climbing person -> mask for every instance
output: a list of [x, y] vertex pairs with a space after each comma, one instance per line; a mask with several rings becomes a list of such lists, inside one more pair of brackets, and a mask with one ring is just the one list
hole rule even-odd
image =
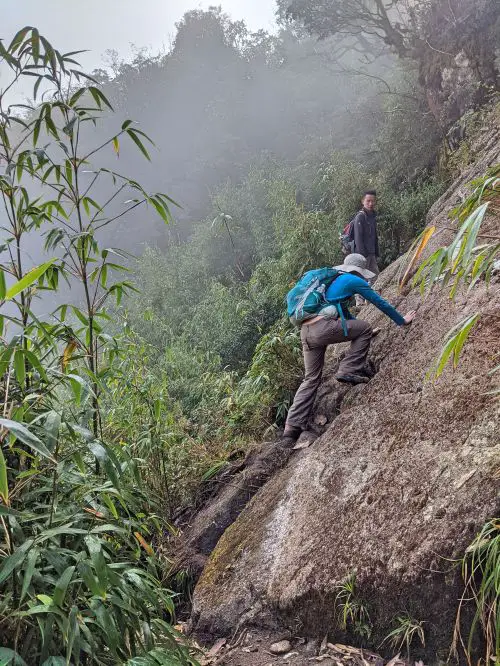
[[[296, 393], [287, 417], [283, 438], [295, 440], [306, 427], [321, 379], [327, 345], [351, 341], [351, 346], [340, 363], [336, 375], [338, 382], [354, 385], [369, 382], [369, 374], [365, 366], [373, 331], [368, 322], [354, 318], [348, 309], [347, 300], [358, 294], [370, 302], [400, 326], [410, 325], [416, 313], [412, 310], [404, 316], [370, 287], [367, 281], [373, 279], [374, 273], [367, 269], [367, 259], [356, 252], [345, 257], [343, 264], [332, 269], [321, 269], [305, 275], [287, 297], [289, 307], [294, 313], [293, 321], [299, 322], [305, 369], [305, 377]], [[321, 294], [316, 298], [318, 305], [310, 307], [308, 313], [304, 303], [313, 302], [315, 294]]]
[[[367, 269], [374, 274], [374, 278], [370, 281], [370, 285], [374, 282], [379, 273], [379, 269], [377, 259], [379, 256], [379, 246], [375, 208], [376, 202], [376, 190], [368, 190], [364, 192], [361, 202], [362, 207], [353, 220], [351, 233], [352, 241], [352, 252], [360, 254], [366, 258], [367, 262]], [[356, 295], [356, 306], [364, 306], [365, 300], [361, 295]]]

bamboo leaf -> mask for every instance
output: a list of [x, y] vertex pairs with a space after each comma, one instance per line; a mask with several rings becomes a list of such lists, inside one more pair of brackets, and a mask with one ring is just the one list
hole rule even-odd
[[35, 570], [36, 564], [38, 558], [40, 553], [38, 548], [34, 547], [29, 551], [26, 561], [26, 565], [24, 570], [23, 581], [21, 592], [20, 601], [22, 602], [29, 588]]
[[48, 380], [46, 372], [40, 361], [34, 353], [30, 350], [24, 350], [23, 352], [25, 359], [29, 364], [32, 368], [36, 370], [44, 381], [48, 382]]
[[22, 44], [26, 36], [32, 29], [30, 26], [26, 26], [18, 31], [12, 40], [8, 48], [8, 52], [15, 53]]
[[9, 501], [9, 492], [7, 474], [7, 466], [5, 458], [1, 449], [0, 450], [0, 496], [5, 504], [8, 505]]
[[101, 109], [103, 108], [103, 104], [111, 110], [113, 110], [111, 105], [107, 99], [101, 91], [97, 88], [93, 86], [89, 86], [88, 89], [89, 92], [93, 98], [98, 108]]
[[78, 89], [70, 98], [68, 103], [70, 107], [74, 107], [80, 98], [86, 91], [86, 87], [85, 87]]
[[435, 377], [438, 378], [442, 373], [446, 364], [452, 353], [455, 343], [455, 338], [453, 338], [447, 342], [440, 355], [438, 359], [435, 373]]
[[68, 566], [62, 574], [56, 584], [54, 589], [53, 598], [53, 603], [60, 607], [62, 607], [67, 590], [70, 583], [73, 577], [76, 566]]
[[0, 666], [27, 666], [26, 662], [22, 658], [18, 653], [11, 649], [6, 647], [0, 647]]
[[151, 159], [149, 154], [147, 150], [141, 141], [136, 134], [134, 130], [128, 128], [127, 133], [129, 137], [130, 137], [146, 158], [149, 162]]
[[31, 32], [32, 34], [31, 38], [32, 54], [35, 63], [37, 62], [40, 56], [40, 36], [38, 31], [36, 28], [32, 28]]
[[16, 549], [13, 554], [3, 559], [0, 565], [0, 584], [19, 566], [21, 565], [25, 558], [28, 551], [33, 544], [33, 539], [29, 539]]
[[14, 354], [14, 359], [13, 364], [16, 378], [21, 387], [25, 387], [25, 374], [26, 376], [25, 367], [25, 363], [23, 351], [22, 349], [17, 349]]
[[5, 300], [7, 301], [11, 300], [21, 292], [28, 288], [41, 277], [56, 260], [55, 258], [35, 268], [30, 271], [20, 280], [10, 287], [5, 295]]
[[467, 339], [472, 328], [477, 322], [481, 314], [477, 313], [476, 314], [467, 319], [464, 324], [460, 331], [456, 337], [456, 341], [454, 349], [454, 354], [453, 365], [455, 369], [457, 367], [462, 349]]
[[29, 447], [37, 453], [55, 462], [55, 461], [47, 447], [32, 433], [21, 423], [10, 419], [0, 418], [0, 426], [5, 428], [20, 441]]
[[12, 340], [2, 353], [0, 356], [0, 377], [3, 377], [7, 369], [10, 364], [12, 356], [15, 352], [16, 346], [15, 340]]

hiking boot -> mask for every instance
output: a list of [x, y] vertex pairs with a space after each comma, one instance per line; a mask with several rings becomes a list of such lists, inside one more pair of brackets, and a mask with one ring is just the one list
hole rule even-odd
[[368, 363], [364, 366], [364, 367], [362, 371], [360, 373], [361, 376], [364, 376], [368, 378], [368, 379], [372, 379], [375, 375], [376, 374], [376, 370], [374, 366], [372, 364]]
[[355, 385], [369, 382], [369, 377], [362, 375], [346, 374], [348, 375], [337, 375], [336, 378], [337, 381], [348, 384]]
[[302, 431], [301, 427], [286, 426], [283, 433], [282, 440], [291, 443], [296, 441], [299, 437]]

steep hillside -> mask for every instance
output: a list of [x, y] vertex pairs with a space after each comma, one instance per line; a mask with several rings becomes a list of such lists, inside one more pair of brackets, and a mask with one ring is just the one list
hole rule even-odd
[[[240, 492], [231, 514], [221, 511], [204, 524], [217, 535], [201, 554], [207, 555], [224, 530], [205, 566], [194, 593], [193, 626], [200, 635], [225, 636], [244, 623], [262, 627], [299, 626], [309, 635], [345, 638], [334, 629], [335, 600], [340, 584], [356, 571], [357, 594], [369, 610], [373, 632], [367, 644], [377, 647], [390, 630], [394, 616], [405, 611], [425, 625], [426, 647], [423, 651], [432, 664], [449, 651], [457, 605], [462, 590], [458, 567], [451, 560], [460, 555], [485, 520], [499, 512], [498, 480], [494, 477], [500, 461], [500, 403], [486, 394], [499, 380], [489, 373], [500, 337], [500, 291], [498, 282], [478, 287], [466, 297], [464, 293], [451, 302], [446, 292], [435, 291], [423, 301], [416, 289], [398, 294], [397, 279], [401, 264], [400, 259], [382, 273], [377, 288], [403, 312], [415, 308], [418, 312], [414, 324], [405, 330], [396, 327], [375, 309], [369, 306], [362, 314], [383, 332], [375, 339], [370, 357], [378, 371], [371, 383], [350, 389], [340, 388], [333, 378], [341, 347], [332, 350], [316, 405], [316, 422], [327, 423], [326, 431], [308, 448], [287, 454], [259, 478], [255, 488]], [[439, 227], [428, 251], [449, 242], [454, 232], [447, 213], [465, 197], [465, 184], [500, 159], [500, 132], [497, 126], [486, 128], [475, 144], [475, 160], [429, 212], [428, 220]], [[482, 321], [468, 343], [457, 371], [447, 369], [436, 383], [424, 379], [449, 328], [477, 309], [483, 313]], [[491, 227], [500, 233], [500, 219], [491, 219]]]

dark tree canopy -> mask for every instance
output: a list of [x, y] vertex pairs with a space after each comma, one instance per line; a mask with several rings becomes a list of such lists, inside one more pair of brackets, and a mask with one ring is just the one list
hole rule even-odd
[[373, 55], [373, 42], [389, 49], [400, 58], [411, 59], [418, 63], [421, 83], [427, 92], [430, 109], [444, 127], [459, 118], [466, 110], [484, 102], [486, 97], [500, 86], [500, 70], [496, 54], [500, 40], [500, 2], [496, 0], [390, 0], [277, 0], [281, 21], [294, 23], [320, 38], [333, 37], [341, 41], [346, 39], [354, 40], [361, 49]]
[[311, 33], [323, 38], [334, 35], [341, 37], [348, 35], [363, 39], [375, 38], [381, 40], [401, 57], [407, 57], [411, 50], [417, 16], [417, 8], [408, 9], [408, 3], [397, 0], [278, 0], [278, 12], [281, 19], [285, 21], [291, 19], [300, 23]]

